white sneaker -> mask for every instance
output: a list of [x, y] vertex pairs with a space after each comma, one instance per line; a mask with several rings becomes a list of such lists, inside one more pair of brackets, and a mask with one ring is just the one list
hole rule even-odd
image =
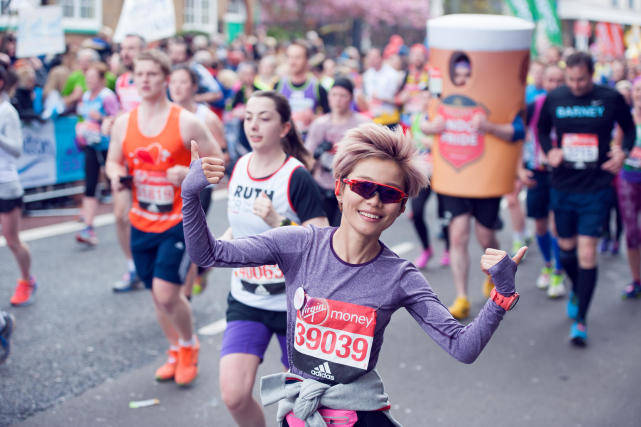
[[550, 277], [550, 281], [549, 286], [547, 290], [547, 296], [550, 298], [558, 298], [564, 296], [566, 293], [563, 274], [552, 274]]
[[536, 283], [536, 287], [539, 289], [547, 289], [550, 284], [551, 280], [551, 276], [554, 270], [550, 267], [543, 267], [540, 274], [537, 279]]

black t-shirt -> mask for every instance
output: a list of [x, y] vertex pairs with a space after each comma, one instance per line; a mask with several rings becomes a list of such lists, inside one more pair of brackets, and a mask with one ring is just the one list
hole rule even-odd
[[566, 85], [558, 88], [548, 94], [542, 108], [538, 124], [539, 143], [546, 154], [552, 147], [550, 133], [553, 128], [556, 133], [557, 139], [564, 152], [564, 159], [559, 167], [552, 169], [551, 187], [561, 190], [580, 193], [589, 192], [607, 188], [611, 183], [614, 176], [600, 167], [608, 158], [614, 125], [618, 123], [624, 133], [623, 148], [626, 153], [633, 148], [636, 130], [629, 108], [624, 99], [616, 90], [596, 84], [589, 93], [580, 97], [574, 96]]
[[295, 212], [296, 212], [302, 223], [312, 218], [319, 217], [327, 217], [324, 210], [320, 192], [315, 181], [309, 172], [304, 167], [299, 167], [293, 171], [290, 178], [289, 185], [289, 199]]

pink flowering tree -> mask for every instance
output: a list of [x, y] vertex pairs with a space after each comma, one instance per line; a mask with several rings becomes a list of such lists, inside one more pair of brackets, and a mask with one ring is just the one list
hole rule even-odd
[[339, 21], [344, 21], [348, 19], [361, 19], [374, 27], [381, 25], [397, 25], [423, 27], [429, 15], [429, 0], [261, 0], [261, 10], [266, 14], [267, 20], [273, 23], [282, 22], [296, 22], [303, 26], [312, 26], [320, 22]]

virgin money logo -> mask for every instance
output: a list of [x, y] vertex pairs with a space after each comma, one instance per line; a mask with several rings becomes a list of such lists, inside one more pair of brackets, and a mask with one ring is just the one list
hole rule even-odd
[[326, 299], [320, 298], [309, 298], [306, 303], [302, 310], [300, 310], [299, 315], [306, 323], [316, 325], [320, 325], [324, 323], [329, 316], [329, 305]]

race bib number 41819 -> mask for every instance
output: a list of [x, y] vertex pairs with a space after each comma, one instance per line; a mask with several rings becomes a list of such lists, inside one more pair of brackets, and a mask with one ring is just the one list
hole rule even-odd
[[308, 298], [305, 305], [297, 312], [294, 341], [294, 366], [300, 370], [309, 373], [322, 381], [326, 380], [337, 383], [349, 383], [366, 372], [369, 362], [376, 322], [376, 313], [375, 309], [349, 303], [318, 298]]

